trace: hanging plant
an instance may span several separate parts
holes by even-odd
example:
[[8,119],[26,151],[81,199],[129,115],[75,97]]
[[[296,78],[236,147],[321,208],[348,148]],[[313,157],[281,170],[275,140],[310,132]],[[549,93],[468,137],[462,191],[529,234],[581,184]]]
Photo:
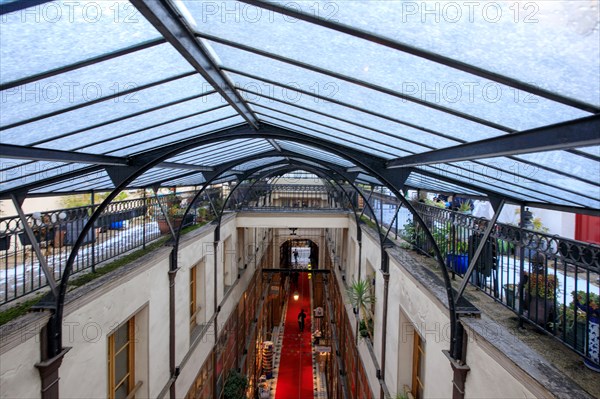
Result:
[[224,395],[225,399],[241,399],[245,398],[245,391],[248,384],[248,380],[246,376],[242,374],[235,370],[230,370],[225,381],[224,388]]

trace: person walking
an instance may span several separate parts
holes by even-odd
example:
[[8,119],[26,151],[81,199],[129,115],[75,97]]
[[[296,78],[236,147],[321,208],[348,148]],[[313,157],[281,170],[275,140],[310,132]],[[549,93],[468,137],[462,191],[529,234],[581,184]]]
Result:
[[296,266],[298,265],[298,258],[299,254],[296,248],[293,253],[294,259]]
[[298,317],[299,331],[302,332],[304,331],[304,324],[306,316],[304,309],[301,309],[300,314],[299,312]]

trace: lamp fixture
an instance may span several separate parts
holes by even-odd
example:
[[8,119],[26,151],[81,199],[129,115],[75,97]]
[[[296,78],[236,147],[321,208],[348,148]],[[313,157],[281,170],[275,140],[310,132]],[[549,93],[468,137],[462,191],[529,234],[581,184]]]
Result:
[[299,299],[299,294],[297,290],[295,291],[294,291],[293,295],[293,299],[296,301],[300,300]]

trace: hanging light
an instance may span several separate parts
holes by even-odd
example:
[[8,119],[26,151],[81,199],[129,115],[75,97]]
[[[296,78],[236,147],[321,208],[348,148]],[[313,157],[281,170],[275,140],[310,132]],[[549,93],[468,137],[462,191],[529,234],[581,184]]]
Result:
[[293,299],[296,301],[300,300],[299,299],[299,294],[297,290],[295,291],[294,291],[293,295]]

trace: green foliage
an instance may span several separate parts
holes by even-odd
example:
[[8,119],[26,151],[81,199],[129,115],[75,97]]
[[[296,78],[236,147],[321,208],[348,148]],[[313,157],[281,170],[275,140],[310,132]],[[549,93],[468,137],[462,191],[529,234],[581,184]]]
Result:
[[350,302],[354,308],[359,310],[359,313],[362,312],[363,318],[368,318],[369,313],[368,308],[376,302],[376,298],[374,294],[371,281],[367,280],[363,280],[359,279],[358,281],[355,281],[346,289]]
[[403,240],[411,244],[415,244],[416,242],[416,230],[414,224],[411,219],[408,219],[405,224],[404,224],[400,235]]
[[577,304],[587,310],[591,315],[596,317],[600,316],[600,295],[596,294],[592,292],[587,293],[581,290],[579,291],[572,291],[573,302],[573,306]]
[[399,394],[398,392],[394,398],[395,399],[408,399],[408,397],[405,393],[399,392]]
[[[86,206],[91,205],[91,195],[85,194],[81,194],[77,195],[63,196],[60,202],[62,207],[67,208],[73,208]],[[94,193],[94,203],[99,204],[107,198],[110,193],[107,192],[103,193]],[[113,200],[113,202],[125,200],[128,195],[125,191],[121,191]]]
[[468,252],[468,243],[463,241],[460,241],[456,243],[455,248],[455,252],[458,254],[467,254]]
[[552,300],[556,297],[557,283],[556,276],[552,275],[543,276],[545,274],[529,274],[529,292],[531,296]]
[[465,201],[461,202],[459,207],[458,210],[460,212],[471,212],[472,210],[469,201]]
[[542,222],[540,217],[534,217],[532,220],[533,226],[533,230],[538,231],[543,233],[547,233],[549,230],[549,228],[545,227]]
[[38,295],[37,297],[26,301],[18,305],[5,310],[0,313],[0,325],[3,325],[10,321],[27,313],[31,307],[38,303],[41,299],[43,295]]
[[245,390],[248,384],[248,380],[246,376],[240,373],[235,370],[230,370],[226,378],[224,386],[224,395],[225,399],[245,399]]
[[366,224],[368,226],[375,230],[377,230],[377,226],[376,223],[369,218],[367,216],[363,215],[360,220]]

